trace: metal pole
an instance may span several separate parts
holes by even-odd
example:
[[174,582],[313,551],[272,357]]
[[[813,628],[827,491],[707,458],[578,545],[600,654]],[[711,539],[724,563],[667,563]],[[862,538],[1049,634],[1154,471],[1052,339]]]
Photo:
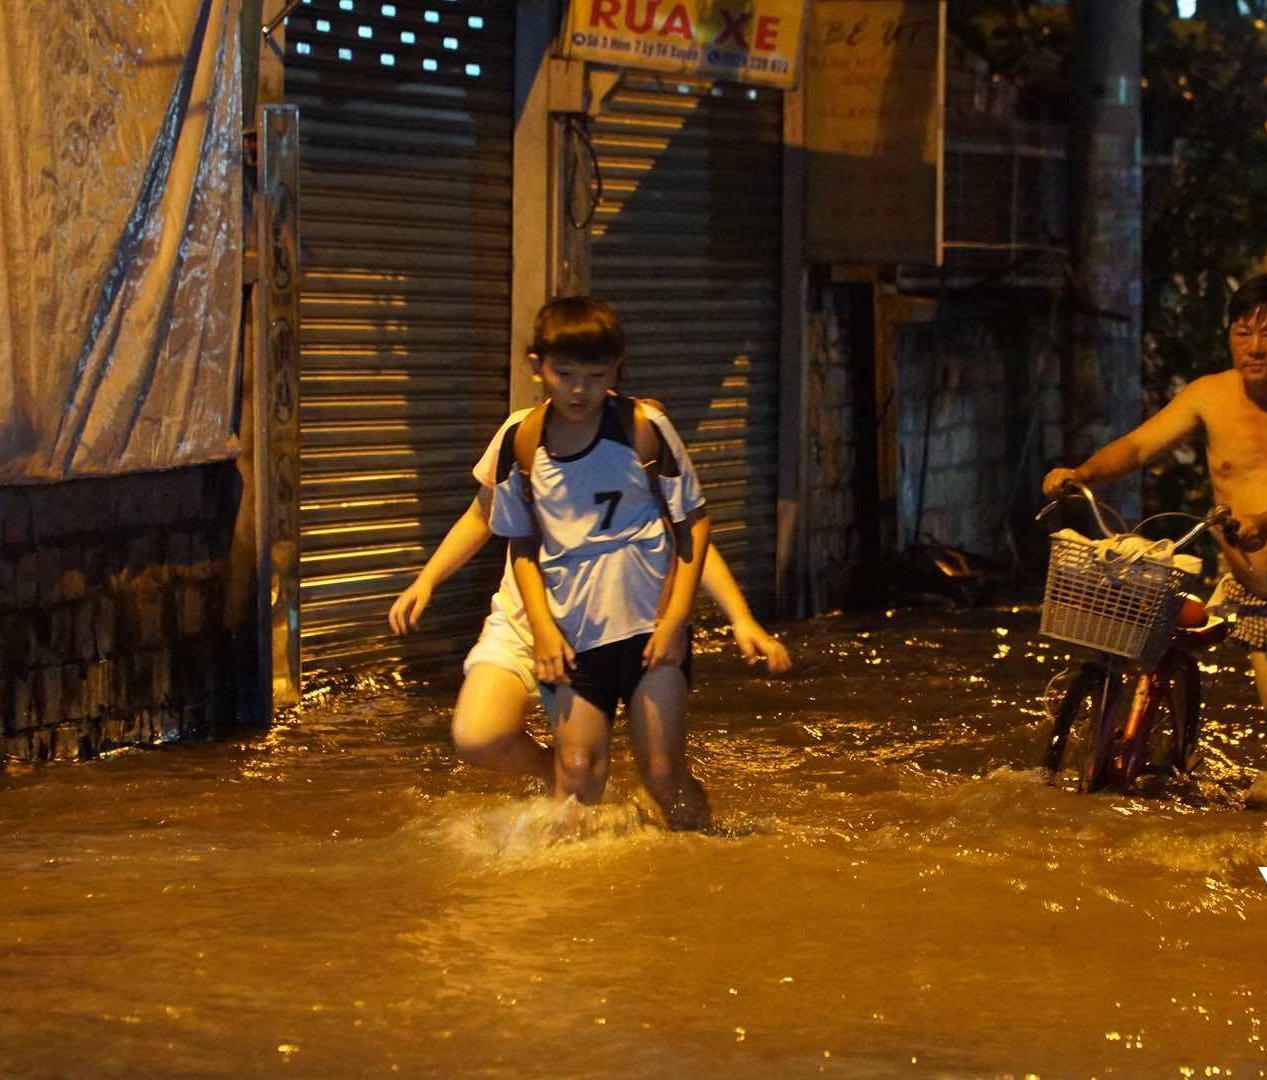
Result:
[[257,243],[259,254],[259,301],[256,305],[254,411],[257,467],[255,477],[261,680],[265,701],[271,696],[273,710],[299,704],[301,688],[299,614],[299,356],[298,171],[299,167],[298,108],[288,105],[266,105],[260,110],[259,168],[260,184],[257,199]]

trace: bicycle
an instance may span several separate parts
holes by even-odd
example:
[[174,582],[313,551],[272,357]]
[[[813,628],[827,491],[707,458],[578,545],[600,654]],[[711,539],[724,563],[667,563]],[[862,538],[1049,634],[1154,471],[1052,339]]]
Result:
[[[1199,580],[1191,565],[1180,564],[1172,557],[1206,531],[1218,526],[1232,539],[1238,527],[1227,506],[1217,505],[1203,518],[1185,514],[1154,515],[1187,517],[1196,523],[1178,541],[1149,544],[1136,530],[1110,530],[1101,509],[1109,510],[1084,484],[1072,484],[1065,494],[1083,496],[1108,546],[1077,535],[1053,535],[1040,632],[1047,637],[1091,649],[1095,657],[1083,663],[1056,712],[1043,759],[1044,772],[1054,784],[1068,765],[1077,772],[1079,790],[1094,792],[1111,786],[1124,791],[1143,773],[1189,774],[1196,762],[1200,729],[1200,670],[1195,654],[1224,640],[1230,627],[1189,593]],[[1137,538],[1133,555],[1105,557],[1130,537]],[[1040,521],[1060,503],[1060,497],[1039,511]],[[1071,752],[1070,737],[1082,739],[1081,752]]]

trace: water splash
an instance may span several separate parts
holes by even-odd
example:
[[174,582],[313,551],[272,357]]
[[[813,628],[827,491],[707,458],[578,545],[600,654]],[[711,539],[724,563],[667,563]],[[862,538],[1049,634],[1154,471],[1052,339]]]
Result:
[[469,855],[491,859],[526,859],[547,851],[553,854],[570,847],[608,847],[632,837],[644,837],[663,833],[649,813],[636,801],[606,802],[596,806],[585,806],[573,799],[560,802],[545,797],[472,811],[443,823],[439,829],[442,840]]

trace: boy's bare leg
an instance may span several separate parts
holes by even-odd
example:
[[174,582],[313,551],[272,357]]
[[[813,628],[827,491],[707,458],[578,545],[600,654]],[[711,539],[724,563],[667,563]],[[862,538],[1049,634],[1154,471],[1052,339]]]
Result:
[[563,799],[574,795],[582,804],[593,805],[601,800],[607,780],[609,763],[610,719],[601,709],[573,692],[570,687],[559,685],[556,690],[553,710],[554,730],[554,788],[556,798]]
[[707,828],[711,819],[706,792],[691,772],[686,755],[685,710],[688,688],[685,677],[679,668],[662,665],[651,669],[640,680],[629,704],[630,731],[635,758],[644,784],[660,807],[670,828],[677,830],[697,830]]
[[464,761],[495,770],[537,776],[549,787],[554,783],[553,751],[534,740],[525,730],[525,720],[529,704],[529,694],[520,678],[510,671],[491,664],[473,664],[462,685],[454,711],[452,733],[457,754]]

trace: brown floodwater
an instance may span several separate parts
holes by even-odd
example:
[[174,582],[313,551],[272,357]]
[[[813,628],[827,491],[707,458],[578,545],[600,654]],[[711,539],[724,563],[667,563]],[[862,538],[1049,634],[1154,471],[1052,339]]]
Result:
[[301,1076],[686,1077],[1264,1076],[1267,1072],[1267,880],[1267,816],[1243,809],[1244,787],[1267,758],[1267,724],[1231,646],[1208,656],[1207,755],[1195,778],[1126,795],[1084,796],[1044,785],[1035,767],[1043,737],[1042,693],[1064,653],[1036,639],[1034,611],[1001,610],[947,615],[914,612],[819,619],[787,631],[801,664],[791,680],[768,680],[713,638],[697,661],[692,753],[720,824],[714,835],[667,834],[641,813],[623,737],[606,803],[590,811],[543,800],[526,781],[496,777],[456,763],[447,736],[452,677],[326,696],[268,732],[0,775],[0,1002],[0,1073],[26,1077],[243,1076],[290,1072]]

